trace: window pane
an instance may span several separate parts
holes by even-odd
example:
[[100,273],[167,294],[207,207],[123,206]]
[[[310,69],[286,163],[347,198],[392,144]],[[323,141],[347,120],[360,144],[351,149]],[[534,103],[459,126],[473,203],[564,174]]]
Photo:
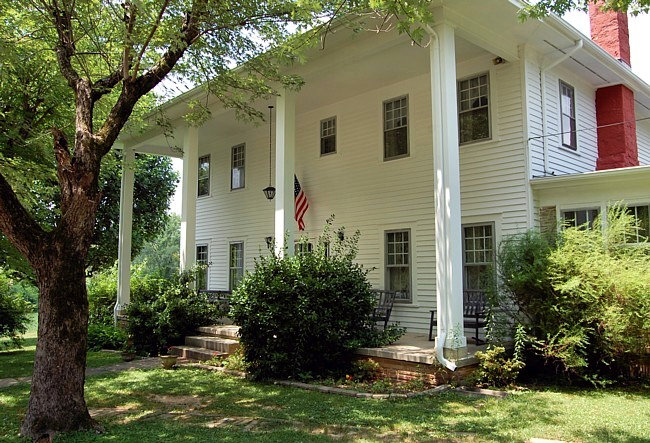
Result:
[[393,291],[399,291],[410,292],[409,271],[408,266],[402,266],[400,267],[392,267],[388,269],[388,290]]
[[336,119],[337,118],[334,117],[321,121],[321,131],[320,135],[321,139],[321,155],[336,152]]
[[387,159],[408,154],[408,106],[406,97],[396,99],[384,103],[384,158]]
[[483,139],[487,139],[490,137],[489,128],[489,112],[487,107],[467,112],[461,113],[459,117],[460,144]]
[[388,159],[389,158],[408,154],[407,139],[407,129],[405,128],[396,129],[384,132],[384,158]]
[[243,243],[231,243],[230,246],[230,256],[229,263],[230,261],[229,283],[229,289],[234,291],[243,277],[244,260],[243,247]]
[[[196,245],[196,260],[197,264],[202,265],[208,265],[208,249],[207,245]],[[207,267],[198,271],[196,277],[196,281],[197,289],[202,290],[207,289],[208,275]]]
[[245,145],[241,144],[232,148],[231,163],[231,189],[236,189],[245,187]]
[[210,156],[204,156],[199,159],[198,172],[198,196],[208,195],[209,193],[210,181],[209,183],[210,175]]

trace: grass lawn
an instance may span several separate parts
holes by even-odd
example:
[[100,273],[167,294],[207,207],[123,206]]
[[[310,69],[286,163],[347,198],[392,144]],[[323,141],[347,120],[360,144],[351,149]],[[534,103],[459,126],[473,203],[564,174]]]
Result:
[[[600,390],[538,389],[514,393],[506,399],[468,397],[449,392],[432,397],[403,400],[366,400],[251,382],[216,373],[192,369],[169,371],[155,369],[89,377],[85,386],[88,406],[107,431],[99,435],[87,432],[60,436],[57,442],[101,442],[190,441],[267,442],[328,441],[335,439],[346,441],[429,441],[438,439],[470,441],[525,441],[532,437],[590,442],[650,441],[650,389],[624,390]],[[17,432],[27,402],[29,387],[24,384],[0,390],[0,441],[18,441]]]
[[[37,328],[37,315],[34,313],[27,332],[24,336],[23,347],[19,349],[15,348],[5,348],[3,345],[6,340],[0,340],[0,378],[13,378],[30,376],[33,370],[34,356],[36,344]],[[121,361],[121,357],[116,353],[97,351],[99,352],[90,351],[87,355],[87,367],[97,367],[117,363]]]

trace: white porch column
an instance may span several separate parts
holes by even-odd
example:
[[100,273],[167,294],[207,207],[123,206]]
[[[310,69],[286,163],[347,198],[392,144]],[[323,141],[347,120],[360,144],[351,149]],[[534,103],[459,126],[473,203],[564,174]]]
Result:
[[438,38],[433,38],[430,48],[433,130],[436,237],[436,277],[438,324],[437,337],[445,336],[444,349],[452,358],[462,356],[466,351],[467,344],[463,327],[462,237],[461,232],[460,177],[456,73],[456,64],[454,30],[449,24],[444,23],[433,27]]
[[123,155],[119,215],[118,261],[117,290],[117,300],[114,309],[114,314],[116,322],[118,316],[123,314],[126,306],[130,301],[130,276],[132,232],[133,205],[135,153],[132,149],[122,146],[122,151]]
[[276,182],[275,211],[275,251],[277,255],[294,254],[293,244],[295,235],[294,206],[295,144],[295,93],[285,89],[281,95],[276,98],[276,166],[275,170]]
[[198,189],[198,128],[188,126],[185,133],[183,143],[182,199],[181,220],[180,263],[180,267],[181,271],[185,270],[194,266],[196,258],[196,204]]

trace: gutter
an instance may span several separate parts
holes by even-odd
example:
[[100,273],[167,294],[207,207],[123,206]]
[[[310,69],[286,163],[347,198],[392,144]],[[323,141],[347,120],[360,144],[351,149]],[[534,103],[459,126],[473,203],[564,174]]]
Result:
[[[448,360],[444,357],[444,345],[447,333],[446,316],[442,315],[446,312],[446,299],[441,295],[445,288],[436,288],[437,297],[436,302],[439,315],[437,325],[436,350],[436,357],[439,363],[444,367],[452,371],[456,370],[456,364]],[[431,62],[432,68],[434,64],[440,70],[440,43],[437,33],[427,24],[423,24],[424,28],[431,38],[430,44],[434,45],[433,50],[434,58]],[[432,117],[434,121],[433,130],[436,143],[441,146],[443,142],[443,138],[442,131],[446,130],[443,124],[441,112],[438,113]],[[441,96],[442,92],[441,75],[437,75],[437,81],[432,78],[432,93]]]
[[583,40],[581,39],[575,41],[575,45],[568,51],[548,65],[540,67],[540,95],[542,119],[543,162],[544,174],[549,174],[548,156],[549,158],[548,149],[548,141],[546,136],[547,130],[546,93],[546,72],[555,67],[566,60],[583,47]]

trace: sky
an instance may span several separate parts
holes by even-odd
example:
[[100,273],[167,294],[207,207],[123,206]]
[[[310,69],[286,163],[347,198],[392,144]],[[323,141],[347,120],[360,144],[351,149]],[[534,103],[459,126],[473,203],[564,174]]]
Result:
[[[650,84],[650,54],[646,45],[650,42],[650,15],[645,14],[634,17],[629,17],[629,25],[631,52],[631,63],[633,72],[635,73],[646,82]],[[565,15],[564,18],[577,29],[582,32],[585,36],[589,37],[589,19],[587,14],[579,11],[574,11]],[[180,180],[170,206],[170,213],[181,214],[181,187]],[[173,159],[173,164],[176,171],[182,175],[182,159]]]

